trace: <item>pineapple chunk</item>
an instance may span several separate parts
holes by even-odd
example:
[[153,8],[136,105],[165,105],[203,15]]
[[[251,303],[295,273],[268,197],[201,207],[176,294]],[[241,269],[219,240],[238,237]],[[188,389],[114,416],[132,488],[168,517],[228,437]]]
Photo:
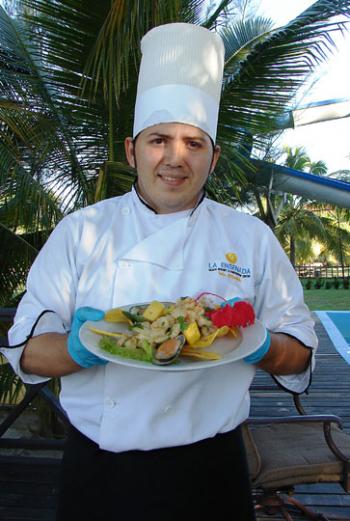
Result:
[[201,335],[200,331],[198,327],[197,322],[193,322],[188,325],[188,326],[184,331],[184,335],[186,339],[186,340],[190,345],[194,344],[200,339]]
[[165,309],[165,305],[158,301],[153,301],[148,305],[143,314],[143,317],[147,320],[151,322],[152,322],[159,318],[163,313]]
[[106,311],[105,315],[104,320],[108,322],[125,323],[126,323],[130,324],[131,322],[126,316],[120,308],[114,308],[107,311]]

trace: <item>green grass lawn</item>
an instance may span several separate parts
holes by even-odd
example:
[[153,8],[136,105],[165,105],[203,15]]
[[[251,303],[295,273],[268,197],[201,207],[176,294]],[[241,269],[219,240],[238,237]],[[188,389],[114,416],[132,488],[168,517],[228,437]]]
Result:
[[350,289],[304,289],[304,293],[305,301],[308,306],[311,310],[350,310]]

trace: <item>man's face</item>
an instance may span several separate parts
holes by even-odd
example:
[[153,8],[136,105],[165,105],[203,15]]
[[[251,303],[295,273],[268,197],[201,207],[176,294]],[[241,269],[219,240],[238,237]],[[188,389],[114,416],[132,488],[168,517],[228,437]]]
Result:
[[149,127],[140,133],[134,146],[132,138],[126,138],[125,147],[127,158],[130,165],[137,168],[138,177],[137,182],[140,195],[159,213],[170,213],[192,208],[196,205],[200,193],[208,177],[214,169],[220,154],[219,146],[214,150],[209,136],[201,130],[191,125],[176,123],[165,123]]

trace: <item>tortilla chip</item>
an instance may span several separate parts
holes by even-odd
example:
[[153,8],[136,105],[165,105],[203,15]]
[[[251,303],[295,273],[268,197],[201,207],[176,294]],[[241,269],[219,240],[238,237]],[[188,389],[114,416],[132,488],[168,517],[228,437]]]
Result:
[[211,346],[214,341],[217,337],[221,337],[229,333],[231,329],[227,326],[223,326],[223,327],[217,329],[212,333],[206,337],[202,337],[197,341],[195,343],[191,344],[191,347],[198,348],[205,348]]
[[218,328],[217,332],[217,336],[218,338],[226,335],[230,332],[230,328],[227,326],[223,326],[219,328]]
[[233,328],[229,328],[230,332],[235,338],[239,338],[240,334],[240,328],[238,327],[231,327]]
[[184,348],[181,352],[181,356],[184,356],[198,359],[203,360],[218,360],[222,358],[223,357],[219,354],[214,352],[203,351]]
[[101,330],[92,326],[88,326],[88,329],[95,333],[100,335],[114,337],[118,337],[125,336],[125,334],[124,333],[110,332],[105,330]]

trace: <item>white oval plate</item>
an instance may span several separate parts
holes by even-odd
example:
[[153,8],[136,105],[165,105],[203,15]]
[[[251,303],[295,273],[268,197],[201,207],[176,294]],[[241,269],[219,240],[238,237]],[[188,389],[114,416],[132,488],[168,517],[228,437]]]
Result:
[[[254,325],[241,329],[241,337],[237,339],[230,335],[218,339],[210,346],[206,350],[219,353],[222,357],[221,359],[212,361],[195,360],[188,357],[180,357],[175,364],[161,366],[150,363],[126,358],[106,352],[99,347],[99,342],[102,336],[89,330],[89,326],[111,332],[129,332],[127,323],[113,323],[102,320],[100,321],[88,321],[84,323],[79,332],[80,340],[89,351],[99,357],[107,361],[131,367],[161,371],[182,371],[195,370],[213,367],[237,361],[242,359],[256,351],[264,342],[266,338],[266,329],[259,320],[255,320]],[[125,307],[127,311],[131,306]]]

